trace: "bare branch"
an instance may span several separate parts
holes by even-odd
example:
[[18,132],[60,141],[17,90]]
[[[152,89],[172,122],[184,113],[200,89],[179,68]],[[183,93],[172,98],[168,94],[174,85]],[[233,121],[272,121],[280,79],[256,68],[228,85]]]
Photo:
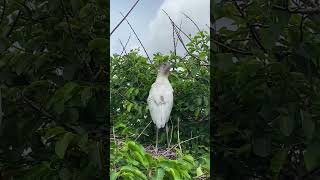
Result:
[[130,34],[128,39],[127,40],[123,50],[122,51],[120,55],[121,57],[122,55],[125,50],[125,48],[126,48],[129,41],[131,37],[131,34]]
[[[177,30],[177,28],[174,28],[177,36],[182,45],[185,50],[186,50],[187,54],[196,59],[200,61],[201,61],[198,57],[193,54],[189,52],[184,42],[183,41],[183,40]],[[167,15],[173,26],[177,27],[171,18],[167,13],[167,12],[162,9],[162,12],[163,10],[166,15]],[[180,32],[183,32],[180,28],[178,28],[182,31]]]
[[[138,36],[131,25],[127,19],[125,19],[128,24],[135,35],[143,49],[150,63],[152,63],[152,61],[149,56],[146,50]],[[122,13],[120,13],[123,17],[124,17]]]
[[187,14],[183,13],[181,14],[185,14],[183,15],[187,17],[185,18],[187,18],[195,25],[199,32],[201,31],[199,27]]
[[110,35],[110,37],[113,33],[120,25],[127,17],[131,12],[140,0],[137,0],[128,12],[123,18],[116,26],[111,32]]
[[117,40],[119,40],[121,45],[123,49],[120,56],[121,56],[124,51],[127,56],[127,53],[125,48],[127,47],[125,47],[120,39]]

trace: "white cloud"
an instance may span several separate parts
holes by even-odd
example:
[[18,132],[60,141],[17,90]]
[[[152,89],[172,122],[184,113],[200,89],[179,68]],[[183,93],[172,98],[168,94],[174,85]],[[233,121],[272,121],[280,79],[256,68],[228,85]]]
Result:
[[[206,25],[210,25],[210,0],[165,0],[159,8],[156,16],[150,23],[148,27],[148,31],[145,37],[146,41],[146,47],[149,54],[151,55],[157,52],[166,53],[173,49],[172,30],[172,26],[168,18],[162,9],[166,11],[176,24],[181,25],[183,31],[188,34],[196,34],[197,30],[193,23],[182,14],[183,13],[187,14],[200,28],[208,31],[209,29]],[[180,42],[178,48],[178,53],[181,54],[185,52]],[[188,42],[188,38],[184,37],[183,38],[184,43]]]

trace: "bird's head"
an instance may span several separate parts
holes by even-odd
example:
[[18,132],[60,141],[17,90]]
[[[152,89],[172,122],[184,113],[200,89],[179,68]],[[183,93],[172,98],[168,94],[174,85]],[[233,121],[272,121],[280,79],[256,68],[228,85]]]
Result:
[[163,74],[164,75],[168,75],[170,71],[171,65],[169,62],[165,62],[161,64],[159,69],[159,73]]

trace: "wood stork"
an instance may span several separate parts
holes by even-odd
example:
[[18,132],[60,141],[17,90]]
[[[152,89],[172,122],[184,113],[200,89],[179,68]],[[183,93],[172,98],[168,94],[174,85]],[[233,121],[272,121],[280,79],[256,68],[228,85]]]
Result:
[[158,133],[159,129],[164,127],[165,125],[166,127],[167,146],[168,144],[169,146],[168,131],[168,127],[167,123],[170,117],[170,115],[173,105],[173,89],[168,79],[169,74],[170,70],[171,67],[169,62],[166,62],[161,64],[157,75],[156,81],[152,84],[147,101],[152,120],[156,126],[156,152],[158,149]]

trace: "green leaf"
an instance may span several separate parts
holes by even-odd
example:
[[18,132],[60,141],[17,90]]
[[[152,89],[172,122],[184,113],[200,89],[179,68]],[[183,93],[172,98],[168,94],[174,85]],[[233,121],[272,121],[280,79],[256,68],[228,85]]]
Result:
[[119,174],[119,172],[113,171],[111,171],[110,178],[110,180],[116,180]]
[[290,136],[294,129],[294,125],[295,125],[294,119],[290,117],[287,115],[281,115],[279,120],[280,130],[285,136]]
[[272,24],[270,28],[271,29],[263,29],[261,32],[263,46],[268,49],[271,49],[275,44],[279,38],[280,34],[281,28],[279,24]]
[[165,170],[161,168],[157,168],[155,176],[154,175],[153,180],[163,180],[163,179],[165,175]]
[[307,112],[300,110],[300,114],[302,123],[302,128],[304,132],[304,133],[308,139],[311,139],[313,135],[313,133],[315,129],[315,124],[311,117],[311,115]]
[[306,167],[309,172],[315,169],[320,167],[320,143],[316,142],[307,146],[306,152],[304,154],[304,160]]
[[203,174],[202,170],[200,165],[196,170],[197,177],[202,176],[204,173]]
[[213,61],[214,65],[222,71],[227,71],[235,65],[235,62],[234,64],[232,57],[234,56],[230,53],[225,53],[227,54],[217,54],[215,55],[215,59]]
[[86,87],[82,90],[81,95],[81,100],[84,106],[86,106],[92,96],[92,88],[90,87]]
[[59,158],[63,159],[66,151],[69,145],[74,138],[76,136],[70,132],[69,132],[65,134],[64,135],[60,140],[56,142],[55,149],[55,151]]
[[10,44],[8,39],[1,37],[0,38],[0,53],[4,51],[8,48]]
[[63,127],[58,126],[56,127],[51,128],[47,129],[46,128],[45,135],[43,137],[45,141],[49,140],[49,139],[57,136],[61,134],[65,133],[65,129]]
[[282,168],[282,167],[286,160],[288,152],[286,152],[288,151],[284,149],[282,150],[281,150],[275,153],[271,160],[271,164],[270,164],[272,172],[276,174],[277,175],[280,171]]
[[61,179],[62,180],[70,180],[72,177],[72,173],[66,168],[62,168],[59,172],[59,176]]
[[144,174],[137,168],[133,166],[123,166],[120,171],[129,172],[133,173],[135,175],[140,178],[144,180],[147,180],[147,176]]
[[88,45],[89,49],[93,50],[94,49],[98,49],[102,51],[106,51],[109,47],[109,41],[107,39],[103,38],[97,38],[92,40],[88,43]]
[[266,157],[270,154],[271,146],[270,138],[268,137],[254,137],[253,140],[252,149],[253,147],[253,152],[257,155],[262,157]]

